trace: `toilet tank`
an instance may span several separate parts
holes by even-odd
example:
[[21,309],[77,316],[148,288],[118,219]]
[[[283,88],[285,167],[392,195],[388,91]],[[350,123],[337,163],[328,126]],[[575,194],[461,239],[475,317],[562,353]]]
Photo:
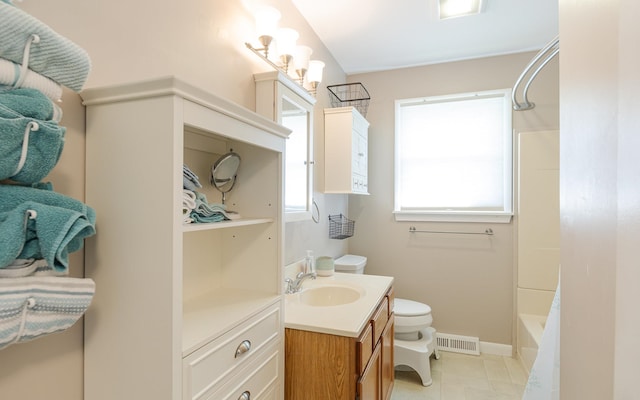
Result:
[[367,259],[366,257],[357,255],[346,254],[334,260],[335,267],[335,271],[340,272],[346,273],[350,273],[363,274],[364,269],[366,265]]

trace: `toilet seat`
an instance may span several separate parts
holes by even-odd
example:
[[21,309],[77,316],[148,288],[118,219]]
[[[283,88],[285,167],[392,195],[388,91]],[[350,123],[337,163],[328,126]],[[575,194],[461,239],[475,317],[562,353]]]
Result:
[[423,316],[431,313],[431,308],[426,304],[406,299],[396,298],[394,301],[394,312],[396,316],[410,317],[417,316]]
[[430,326],[433,321],[431,314],[431,309],[429,305],[406,299],[396,298],[394,301],[394,307],[395,321],[394,328],[396,334],[411,333],[417,336],[417,332]]

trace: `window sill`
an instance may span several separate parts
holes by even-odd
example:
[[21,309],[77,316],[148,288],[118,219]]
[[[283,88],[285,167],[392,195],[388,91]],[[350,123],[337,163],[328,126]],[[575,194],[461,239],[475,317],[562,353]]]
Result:
[[510,223],[513,214],[509,212],[505,212],[501,213],[497,212],[476,212],[472,211],[462,212],[437,212],[431,211],[427,212],[407,211],[394,211],[395,221],[429,222],[452,222],[503,223]]

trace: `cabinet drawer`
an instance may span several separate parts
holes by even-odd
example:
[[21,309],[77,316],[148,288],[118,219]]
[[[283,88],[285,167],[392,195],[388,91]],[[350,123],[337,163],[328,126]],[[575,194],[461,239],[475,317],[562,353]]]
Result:
[[387,297],[384,297],[375,313],[372,318],[373,331],[373,335],[374,343],[377,343],[388,320],[388,306],[389,302]]
[[276,342],[279,335],[280,325],[280,310],[279,305],[254,317],[216,339],[183,359],[183,399],[200,399],[207,392],[235,369],[251,360],[257,352],[271,342]]
[[390,316],[393,311],[394,307],[394,302],[395,296],[393,287],[391,287],[388,292],[387,294],[388,302],[388,313]]
[[372,324],[369,322],[357,342],[357,371],[358,375],[362,375],[372,354],[374,346],[373,339],[373,331]]
[[357,382],[356,389],[359,396],[358,398],[364,400],[380,400],[380,366],[381,368],[380,358],[381,346],[377,346],[366,369]]
[[230,377],[221,387],[205,399],[207,400],[273,400],[277,399],[278,385],[277,381],[279,368],[279,353],[276,347],[274,350],[266,353],[266,356],[260,357],[234,376]]

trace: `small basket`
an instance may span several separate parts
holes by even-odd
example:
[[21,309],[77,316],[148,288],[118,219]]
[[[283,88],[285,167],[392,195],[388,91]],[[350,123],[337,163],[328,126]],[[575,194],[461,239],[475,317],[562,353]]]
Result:
[[341,107],[354,106],[365,118],[367,112],[370,100],[370,95],[364,86],[360,82],[347,84],[332,85],[326,86],[330,93],[330,102],[332,107]]
[[337,215],[329,215],[329,239],[343,239],[347,238],[352,237],[354,233],[355,221],[347,219],[344,215],[341,214]]

